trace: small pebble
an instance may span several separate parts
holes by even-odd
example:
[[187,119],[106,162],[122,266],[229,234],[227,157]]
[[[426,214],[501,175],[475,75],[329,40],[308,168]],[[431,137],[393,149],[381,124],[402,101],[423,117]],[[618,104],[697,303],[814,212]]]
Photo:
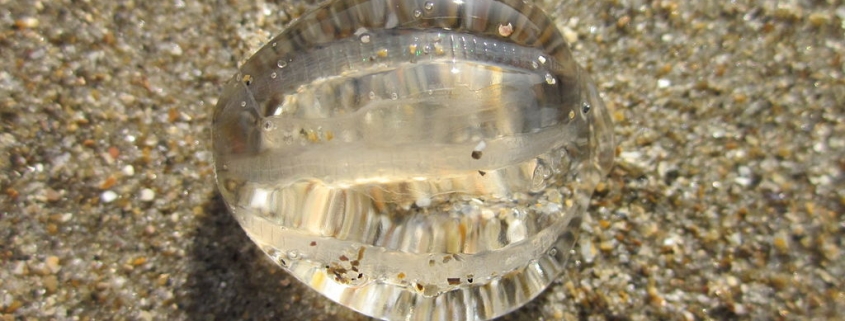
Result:
[[110,190],[103,192],[100,197],[101,201],[104,203],[109,203],[117,199],[118,195],[114,192]]
[[45,191],[45,196],[46,200],[50,202],[54,202],[60,200],[61,198],[61,193],[51,188],[47,188]]
[[140,190],[140,194],[139,199],[142,201],[148,202],[154,200],[155,198],[155,192],[151,189],[147,188]]
[[572,29],[568,27],[563,27],[562,29],[562,33],[564,38],[569,44],[573,44],[577,42],[578,40],[578,36],[577,32]]
[[38,27],[40,23],[38,19],[31,17],[25,17],[27,18],[22,18],[15,21],[15,26],[20,29],[29,28],[34,28]]
[[54,274],[58,272],[61,268],[60,261],[59,257],[55,256],[48,256],[45,261],[46,265],[50,272]]
[[42,284],[44,285],[45,289],[48,293],[55,293],[58,288],[58,280],[56,276],[54,275],[49,275],[51,276],[47,276],[42,279]]

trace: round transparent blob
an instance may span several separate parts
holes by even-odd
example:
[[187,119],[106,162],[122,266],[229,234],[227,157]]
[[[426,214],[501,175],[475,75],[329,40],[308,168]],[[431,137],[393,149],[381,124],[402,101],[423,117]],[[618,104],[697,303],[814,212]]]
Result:
[[521,306],[544,290],[563,270],[594,187],[608,171],[613,161],[614,147],[610,118],[588,75],[576,65],[561,34],[547,16],[530,2],[466,0],[460,1],[350,0],[331,2],[303,16],[251,57],[225,87],[213,116],[213,145],[218,186],[229,208],[253,241],[296,278],[333,300],[369,316],[394,320],[482,320],[497,317]]

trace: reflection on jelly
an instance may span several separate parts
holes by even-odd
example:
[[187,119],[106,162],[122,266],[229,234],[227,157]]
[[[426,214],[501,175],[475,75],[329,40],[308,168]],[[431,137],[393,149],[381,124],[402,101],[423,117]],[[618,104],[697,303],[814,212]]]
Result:
[[594,187],[612,165],[614,145],[610,119],[588,75],[576,65],[560,33],[546,15],[531,3],[507,0],[423,1],[397,0],[349,0],[331,2],[301,17],[247,61],[226,87],[214,113],[213,138],[217,182],[229,208],[252,239],[292,275],[334,301],[376,318],[411,320],[478,320],[494,318],[517,308],[544,290],[562,272]]

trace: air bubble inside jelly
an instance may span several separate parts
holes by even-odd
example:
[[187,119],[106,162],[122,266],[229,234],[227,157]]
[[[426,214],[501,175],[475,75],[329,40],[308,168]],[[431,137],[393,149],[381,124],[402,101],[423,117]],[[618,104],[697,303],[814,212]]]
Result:
[[248,81],[235,77],[226,86],[213,115],[213,142],[217,181],[227,205],[252,240],[293,275],[328,298],[375,318],[403,320],[481,320],[493,318],[518,308],[544,290],[562,272],[593,190],[612,165],[614,145],[610,119],[588,75],[575,63],[559,31],[538,7],[521,1],[466,0],[462,1],[355,0],[331,2],[299,18],[246,62],[238,74],[250,76]]

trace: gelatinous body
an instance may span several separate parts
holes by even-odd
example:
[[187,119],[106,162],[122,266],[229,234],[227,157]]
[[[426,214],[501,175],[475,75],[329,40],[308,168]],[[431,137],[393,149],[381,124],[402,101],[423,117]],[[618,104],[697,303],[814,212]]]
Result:
[[300,280],[335,301],[376,318],[411,320],[474,320],[494,318],[519,307],[547,287],[562,270],[595,184],[606,174],[612,162],[614,145],[609,117],[588,76],[575,64],[561,34],[539,8],[521,1],[464,0],[460,1],[349,0],[332,2],[300,18],[248,60],[226,88],[214,113],[213,140],[218,185],[229,207],[252,239],[270,256]]

